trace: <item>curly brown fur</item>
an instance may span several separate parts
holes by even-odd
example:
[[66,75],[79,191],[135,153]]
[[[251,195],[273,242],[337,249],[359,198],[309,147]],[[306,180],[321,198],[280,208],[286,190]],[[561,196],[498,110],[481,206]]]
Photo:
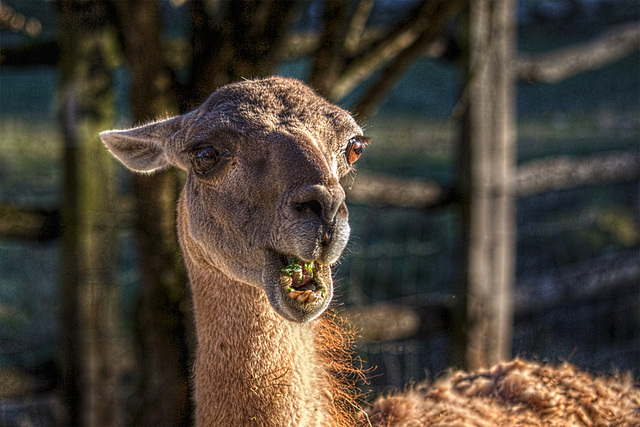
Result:
[[629,375],[624,376],[600,377],[581,371],[573,365],[566,363],[559,366],[546,365],[517,359],[472,373],[459,372],[451,373],[429,386],[423,385],[404,393],[378,399],[361,419],[361,425],[406,427],[413,426],[606,426],[640,426],[640,390]]

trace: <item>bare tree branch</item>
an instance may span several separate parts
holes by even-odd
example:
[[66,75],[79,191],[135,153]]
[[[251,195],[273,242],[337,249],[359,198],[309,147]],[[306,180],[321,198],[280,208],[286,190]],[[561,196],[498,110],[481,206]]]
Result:
[[337,101],[343,98],[362,81],[413,43],[420,35],[426,26],[424,15],[428,13],[430,7],[427,1],[423,1],[414,11],[409,14],[410,18],[400,24],[392,30],[373,47],[357,56],[342,73],[339,80],[332,85],[331,91],[327,94],[329,99]]
[[371,48],[363,52],[353,59],[345,69],[338,80],[333,84],[331,90],[328,94],[328,98],[334,101],[339,101],[354,89],[361,82],[383,66],[391,61],[407,48],[413,45],[430,26],[435,12],[439,11],[439,6],[445,3],[456,2],[459,0],[442,0],[438,1],[423,1],[410,13],[408,18],[392,30],[378,43]]
[[[557,273],[549,274],[542,278],[537,274],[520,279],[516,283],[514,295],[514,312],[516,317],[529,316],[578,301],[600,297],[604,294],[617,293],[636,285],[640,277],[640,258],[637,251],[620,251],[613,256],[609,254],[585,261],[564,268]],[[450,310],[455,299],[455,295],[439,292],[427,292],[416,295],[394,299],[391,308],[411,306],[416,313],[436,313],[440,310]],[[429,331],[440,331],[450,325],[436,324],[425,325]],[[350,309],[343,310],[347,316],[351,315]],[[443,322],[436,316],[430,320]],[[368,310],[374,310],[378,307],[367,307]]]
[[[640,179],[640,157],[635,150],[590,156],[585,158],[556,157],[532,161],[519,167],[512,185],[517,197],[525,197],[535,194],[575,187],[583,185],[629,181]],[[454,190],[445,188],[434,182],[421,179],[406,178],[377,174],[370,174],[360,173],[352,188],[346,190],[348,201],[355,203],[425,209],[445,205],[454,200]]]
[[37,19],[32,17],[28,17],[17,11],[9,5],[4,4],[0,0],[0,30],[4,29],[8,29],[14,32],[20,32],[32,38],[38,37],[42,31],[42,23]]
[[[311,55],[316,52],[320,44],[320,39],[321,35],[314,31],[297,31],[291,33],[285,38],[281,52],[280,59],[293,59]],[[368,49],[369,47],[383,38],[385,31],[381,28],[368,28],[364,30],[360,36],[358,44],[353,47],[347,39],[345,52],[348,57],[352,57],[357,53]]]
[[640,50],[640,24],[634,23],[619,26],[602,35],[595,40],[545,53],[525,55],[521,53],[520,58],[516,61],[517,75],[520,80],[527,82],[537,82],[552,83],[585,71],[594,70],[624,57],[632,52]]
[[445,193],[443,189],[435,182],[420,179],[402,178],[388,175],[359,173],[358,178],[350,189],[345,188],[348,202],[376,205],[379,206],[389,206],[419,208],[428,208],[433,206],[439,202]]
[[324,28],[321,37],[318,49],[315,54],[314,61],[308,83],[322,95],[327,95],[344,68],[346,61],[345,43],[348,32],[347,21],[347,16],[348,4],[347,0],[327,0],[325,4],[323,15]]
[[357,115],[364,116],[371,114],[374,108],[379,105],[398,82],[407,69],[418,58],[424,55],[428,46],[438,41],[445,25],[455,15],[461,10],[464,3],[457,1],[443,1],[445,2],[435,3],[433,9],[431,9],[432,15],[431,21],[428,27],[418,38],[413,44],[398,54],[394,60],[386,67],[376,82],[369,87],[367,91],[356,104],[354,111]]
[[345,48],[347,52],[355,52],[360,44],[365,30],[366,23],[370,15],[375,0],[359,0],[354,12],[352,13],[348,27],[345,43]]
[[521,316],[533,314],[551,308],[573,303],[580,300],[600,297],[608,292],[617,291],[622,287],[637,286],[640,276],[640,257],[638,251],[619,254],[614,257],[609,254],[574,265],[567,267],[555,275],[541,278],[538,274],[518,281],[514,298],[514,308],[517,314]]
[[581,158],[557,157],[532,161],[519,167],[514,184],[518,196],[522,197],[542,192],[562,189],[580,185],[631,180],[640,178],[640,158],[637,151],[626,151]]
[[0,204],[0,236],[4,238],[15,238],[42,241],[46,241],[59,238],[61,233],[61,219],[59,210],[51,209],[29,208],[17,206],[10,204]]
[[38,43],[15,47],[9,47],[0,49],[0,66],[53,66],[57,65],[59,61],[60,50],[57,41],[48,41],[46,42]]

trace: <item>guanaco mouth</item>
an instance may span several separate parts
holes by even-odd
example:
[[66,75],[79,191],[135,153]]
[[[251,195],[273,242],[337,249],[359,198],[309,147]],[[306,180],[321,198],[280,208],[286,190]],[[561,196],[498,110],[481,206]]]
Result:
[[333,296],[333,286],[330,266],[321,264],[316,261],[305,261],[293,255],[285,255],[269,251],[267,257],[263,274],[264,287],[269,301],[274,310],[286,319],[296,322],[307,322],[316,318],[326,309]]
[[286,295],[291,300],[303,305],[316,303],[324,298],[326,290],[321,281],[314,277],[314,261],[308,262],[301,261],[296,257],[286,257],[285,267],[281,268],[280,281]]

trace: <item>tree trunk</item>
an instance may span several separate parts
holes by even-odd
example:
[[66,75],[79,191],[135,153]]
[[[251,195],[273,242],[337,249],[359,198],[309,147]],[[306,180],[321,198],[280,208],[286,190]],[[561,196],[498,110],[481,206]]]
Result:
[[189,426],[192,417],[190,391],[192,334],[191,301],[186,274],[179,252],[175,228],[175,208],[179,185],[176,171],[171,170],[149,176],[140,174],[132,177],[137,212],[136,235],[141,273],[141,296],[137,307],[135,319],[139,369],[141,374],[141,405],[135,416],[135,425],[156,425]]
[[[188,279],[180,256],[175,229],[175,209],[179,185],[178,173],[172,169],[151,175],[136,174],[131,177],[137,217],[135,227],[141,277],[141,295],[137,307],[135,320],[138,356],[138,369],[141,375],[141,403],[134,416],[135,425],[189,425],[191,420],[191,402],[189,390],[190,366],[190,336],[192,331],[190,311],[190,293],[186,292]],[[118,14],[124,47],[131,78],[130,99],[134,120],[139,123],[178,112],[172,77],[164,61],[159,3],[155,1],[133,2],[114,1],[114,6]]]
[[303,3],[295,0],[261,1],[233,1],[215,2],[200,0],[194,0],[189,3],[190,10],[193,53],[191,57],[190,78],[182,92],[184,96],[180,100],[180,108],[182,112],[197,107],[215,90],[226,84],[244,79],[263,77],[273,73],[279,61],[287,32],[299,8]]
[[123,423],[119,390],[121,355],[118,350],[122,344],[118,331],[119,294],[115,271],[117,246],[117,232],[114,209],[118,204],[115,197],[114,163],[98,138],[99,131],[111,127],[113,122],[113,95],[111,89],[111,78],[107,62],[111,34],[104,24],[106,11],[100,2],[60,1],[58,5],[62,49],[60,91],[63,101],[60,117],[65,138],[64,159],[63,231],[60,300],[61,308],[60,331],[60,353],[63,376],[63,384],[70,425],[86,425],[117,426]]
[[463,262],[461,286],[458,293],[461,302],[457,310],[456,335],[452,356],[454,364],[470,369],[485,367],[509,358],[511,350],[512,310],[512,289],[514,277],[515,251],[514,196],[511,187],[515,165],[515,136],[514,77],[512,71],[512,63],[515,47],[515,1],[474,0],[469,3],[468,20],[465,102],[466,109],[463,121],[459,184],[463,229]]
[[346,61],[345,53],[346,45],[346,40],[349,30],[347,15],[348,4],[347,0],[333,0],[325,2],[322,20],[324,27],[319,46],[319,49],[315,52],[313,66],[308,81],[309,85],[315,89],[320,94],[325,95],[329,93],[332,86],[338,78],[345,67]]

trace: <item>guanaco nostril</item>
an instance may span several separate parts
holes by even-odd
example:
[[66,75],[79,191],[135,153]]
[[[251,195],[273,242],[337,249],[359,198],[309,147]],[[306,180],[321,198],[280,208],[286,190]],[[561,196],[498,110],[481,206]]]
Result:
[[303,213],[313,213],[321,217],[323,210],[322,204],[316,200],[311,200],[311,201],[300,203],[294,203],[294,207],[298,212]]
[[304,187],[295,192],[292,198],[292,207],[299,213],[303,215],[314,215],[327,224],[332,224],[340,208],[344,203],[344,192],[340,186],[330,189],[322,185],[312,185]]

